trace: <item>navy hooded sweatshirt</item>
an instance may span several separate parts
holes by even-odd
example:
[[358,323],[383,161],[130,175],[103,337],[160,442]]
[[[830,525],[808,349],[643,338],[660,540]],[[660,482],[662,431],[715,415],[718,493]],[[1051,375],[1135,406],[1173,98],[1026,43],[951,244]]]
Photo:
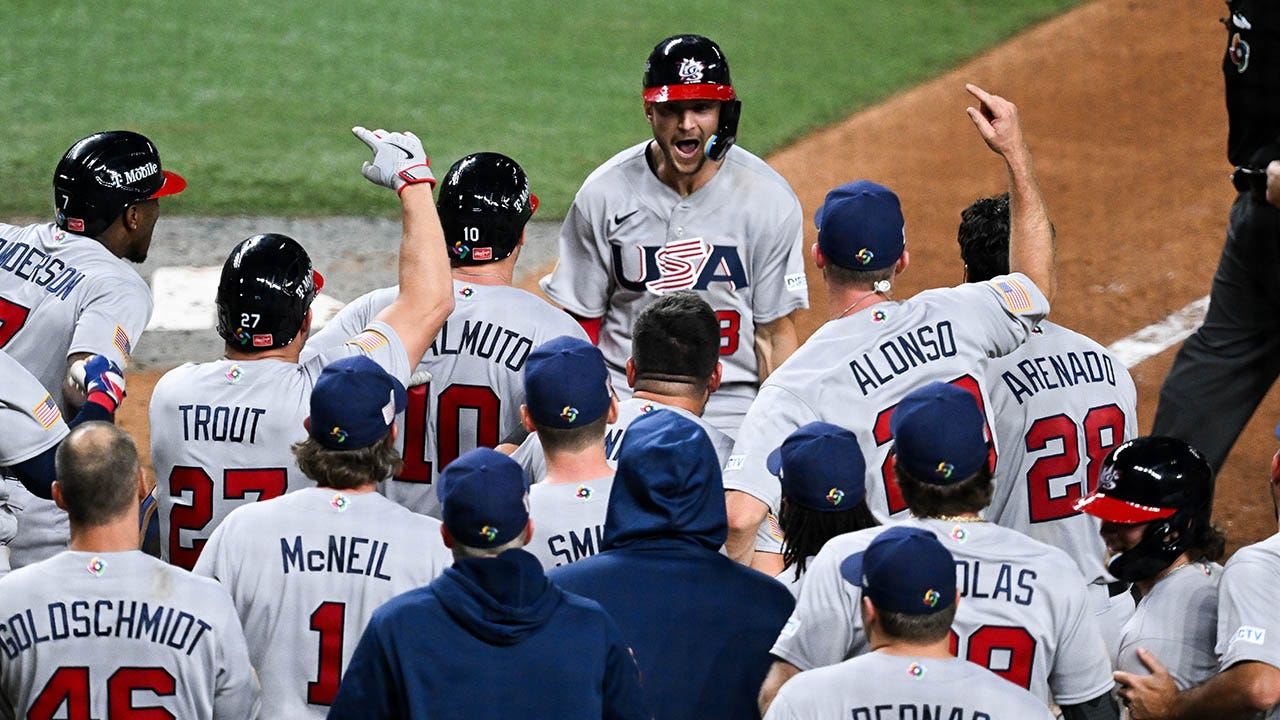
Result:
[[718,554],[727,536],[727,517],[719,464],[712,444],[701,427],[673,412],[663,410],[644,415],[631,424],[625,435],[608,506],[601,554],[550,571],[549,578],[563,589],[598,601],[616,622],[640,663],[646,702],[655,717],[663,720],[704,719],[728,720],[760,718],[755,699],[771,663],[769,651],[794,607],[794,598],[782,583]]
[[616,626],[595,602],[565,592],[548,582],[537,559],[523,550],[509,550],[494,558],[460,560],[429,585],[397,596],[375,611],[357,646],[328,715],[329,719],[430,718],[434,720],[476,720],[529,718],[641,720],[652,717],[643,707],[637,667]]

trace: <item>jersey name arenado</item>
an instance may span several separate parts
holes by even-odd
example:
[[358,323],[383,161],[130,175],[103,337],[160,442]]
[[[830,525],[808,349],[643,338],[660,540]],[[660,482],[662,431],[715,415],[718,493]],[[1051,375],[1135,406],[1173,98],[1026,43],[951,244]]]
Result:
[[376,493],[351,494],[315,486],[235,509],[213,533],[193,572],[218,580],[229,591],[244,628],[251,658],[263,689],[263,717],[324,719],[358,641],[374,610],[396,595],[427,584],[452,564],[452,556],[443,543],[438,520],[413,513]]
[[[901,523],[933,532],[956,559],[958,588],[962,596],[953,626],[952,644],[957,656],[984,666],[1048,703],[1076,704],[1098,697],[1112,687],[1111,662],[1086,591],[1086,585],[1074,561],[1063,552],[998,525],[911,518]],[[851,554],[862,551],[883,530],[883,526],[838,536],[827,543],[807,568],[795,611],[770,652],[803,670],[831,665],[869,650],[860,615],[861,589],[844,580],[839,566]]]
[[1106,549],[1099,533],[1100,519],[1074,510],[1073,503],[1096,488],[1100,465],[1109,451],[1137,434],[1136,389],[1127,369],[1107,350],[1089,338],[1045,320],[1022,347],[989,363],[985,385],[992,403],[995,433],[1000,451],[993,499],[986,514],[988,519],[1063,550],[1076,560],[1088,582],[1112,581],[1105,568]]
[[307,438],[302,422],[310,413],[310,394],[324,366],[342,357],[365,354],[404,383],[409,377],[408,358],[399,337],[390,326],[377,320],[347,342],[298,364],[274,359],[188,363],[165,374],[154,388],[150,404],[151,456],[157,484],[157,501],[162,558],[182,567],[191,568],[215,527],[236,507],[314,485],[298,468],[290,446]]
[[[384,493],[413,511],[438,517],[441,510],[435,491],[440,471],[456,457],[479,446],[494,447],[520,427],[520,406],[524,403],[523,368],[530,351],[556,336],[567,335],[586,340],[582,327],[567,314],[530,293],[513,287],[467,283],[454,279],[455,308],[414,371],[430,373],[431,380],[410,387],[407,411],[397,419],[405,467],[395,479],[386,483]],[[346,307],[308,343],[306,353],[334,348],[369,324],[373,317],[397,298],[397,286],[366,293]]]
[[0,717],[41,718],[173,717],[197,720],[257,718],[259,691],[240,624],[227,592],[212,580],[197,577],[137,551],[101,553],[66,551],[48,560],[13,572],[0,581],[0,697],[14,704],[15,715],[0,701]]
[[[717,173],[702,187],[684,198],[654,176],[646,156],[647,140],[615,155],[587,178],[574,200],[560,233],[558,266],[540,285],[551,299],[577,315],[602,319],[599,345],[614,376],[615,388],[626,397],[625,366],[631,351],[632,327],[641,310],[662,294],[683,289],[697,291],[717,313],[721,328],[722,389],[710,398],[707,419],[723,429],[735,428],[759,381],[754,344],[755,327],[809,306],[802,248],[802,212],[797,197],[783,178],[763,161],[737,145],[730,149]],[[733,421],[721,417],[720,406],[733,407]]]
[[977,395],[991,425],[990,405],[983,379],[987,359],[1011,352],[1026,341],[1032,328],[1049,312],[1048,301],[1025,275],[1015,273],[985,282],[927,291],[901,302],[880,302],[850,316],[826,322],[766,380],[748,414],[724,474],[725,489],[743,491],[766,503],[774,514],[779,510],[781,491],[778,479],[767,471],[766,458],[792,432],[809,421],[825,421],[851,430],[857,438],[867,465],[867,505],[880,520],[907,513],[895,480],[889,455],[892,443],[888,422],[894,407],[907,393],[934,381],[954,383]]

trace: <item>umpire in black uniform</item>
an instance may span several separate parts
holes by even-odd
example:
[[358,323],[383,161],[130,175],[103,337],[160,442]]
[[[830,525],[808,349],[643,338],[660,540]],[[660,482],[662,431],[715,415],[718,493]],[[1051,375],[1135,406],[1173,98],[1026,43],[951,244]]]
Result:
[[[1230,15],[1223,20],[1228,42],[1223,62],[1229,123],[1228,158],[1236,168],[1231,178],[1239,193],[1232,207],[1227,237],[1213,282],[1209,309],[1204,323],[1182,346],[1162,387],[1152,433],[1177,437],[1202,450],[1216,473],[1247,422],[1280,373],[1280,209],[1267,201],[1267,166],[1280,158],[1280,3],[1275,0],[1227,0]],[[1280,162],[1275,162],[1272,198],[1280,199]]]

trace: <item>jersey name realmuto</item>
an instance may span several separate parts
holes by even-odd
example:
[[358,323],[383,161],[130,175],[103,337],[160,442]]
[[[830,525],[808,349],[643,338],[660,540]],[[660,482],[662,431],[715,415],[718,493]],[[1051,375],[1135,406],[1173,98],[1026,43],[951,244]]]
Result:
[[226,591],[210,580],[196,576],[136,551],[101,553],[69,551],[10,574],[0,581],[0,693],[14,708],[0,701],[0,717],[45,718],[171,717],[196,719],[257,717],[259,691],[238,617]]
[[724,474],[724,488],[747,492],[778,512],[782,492],[777,478],[767,471],[766,458],[792,431],[809,422],[821,420],[847,428],[855,434],[867,463],[867,505],[880,520],[907,513],[893,476],[889,453],[892,443],[888,421],[896,404],[910,391],[934,381],[954,383],[976,394],[991,424],[990,405],[982,380],[986,359],[1017,349],[1049,310],[1047,299],[1025,275],[1015,273],[985,282],[927,291],[901,302],[882,302],[823,325],[766,381],[748,414]]
[[1001,451],[996,468],[995,492],[986,518],[1065,551],[1076,561],[1088,582],[1106,582],[1114,579],[1105,571],[1106,549],[1099,533],[1100,519],[1074,510],[1073,503],[1096,487],[1099,467],[1109,450],[1137,434],[1136,388],[1126,367],[1107,350],[1089,338],[1044,320],[1022,347],[988,363],[985,386],[992,401],[995,434]]
[[193,572],[218,580],[230,593],[246,632],[250,656],[263,686],[263,717],[324,717],[363,630],[376,608],[396,595],[429,583],[453,562],[443,543],[439,521],[411,512],[376,493],[348,493],[315,486],[235,509],[212,535]]
[[[647,140],[618,153],[591,174],[580,189],[561,229],[557,269],[540,283],[549,298],[577,315],[602,319],[599,343],[621,398],[627,395],[624,371],[631,349],[631,329],[639,313],[659,295],[678,290],[696,290],[717,313],[721,328],[722,391],[710,399],[706,415],[708,421],[733,435],[759,380],[754,341],[755,327],[809,306],[804,271],[802,213],[797,197],[785,180],[760,159],[739,146],[732,147],[715,175],[702,187],[683,198],[653,175],[646,157]],[[721,405],[741,406],[732,420],[720,414]]]
[[[429,374],[431,379],[410,387],[407,411],[397,419],[405,466],[398,476],[384,485],[385,494],[413,511],[438,517],[441,512],[435,489],[441,469],[459,455],[479,446],[493,447],[520,428],[520,405],[524,402],[523,367],[530,351],[556,336],[568,335],[586,340],[582,327],[567,314],[526,291],[503,285],[483,285],[454,280],[455,309],[415,369],[417,379]],[[342,310],[322,331],[309,341],[305,355],[332,348],[366,325],[375,314],[394,300],[398,290],[394,287],[376,290],[357,299]]]
[[[1047,702],[1074,704],[1095,698],[1112,688],[1111,661],[1087,595],[1086,584],[1074,561],[1062,551],[991,523],[909,518],[900,524],[931,530],[956,559],[957,587],[961,594],[951,640],[957,656],[981,664]],[[795,610],[771,652],[802,670],[830,665],[869,651],[860,616],[861,589],[844,580],[839,566],[851,554],[864,550],[882,530],[883,526],[838,536],[827,543],[806,570]]]
[[409,375],[408,357],[396,332],[383,322],[371,322],[366,330],[332,349],[297,364],[273,359],[189,363],[166,373],[156,385],[150,403],[151,457],[158,489],[157,502],[162,558],[182,567],[192,568],[213,529],[236,507],[314,485],[298,468],[290,447],[307,436],[302,422],[309,414],[310,393],[324,366],[342,357],[364,353],[404,383]]

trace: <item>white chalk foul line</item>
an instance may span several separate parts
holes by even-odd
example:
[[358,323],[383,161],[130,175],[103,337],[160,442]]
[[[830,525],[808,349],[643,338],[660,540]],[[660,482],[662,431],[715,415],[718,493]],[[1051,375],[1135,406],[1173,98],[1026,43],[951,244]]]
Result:
[[[216,310],[214,302],[220,277],[221,267],[172,266],[158,268],[152,273],[151,284],[155,307],[147,330],[173,331],[213,329],[216,325]],[[316,297],[312,304],[313,317],[312,328],[319,329],[346,304],[322,293]]]
[[1191,335],[1203,321],[1209,304],[1209,296],[1205,296],[1190,303],[1161,321],[1148,326],[1111,344],[1107,349],[1127,367],[1132,367],[1182,341]]

